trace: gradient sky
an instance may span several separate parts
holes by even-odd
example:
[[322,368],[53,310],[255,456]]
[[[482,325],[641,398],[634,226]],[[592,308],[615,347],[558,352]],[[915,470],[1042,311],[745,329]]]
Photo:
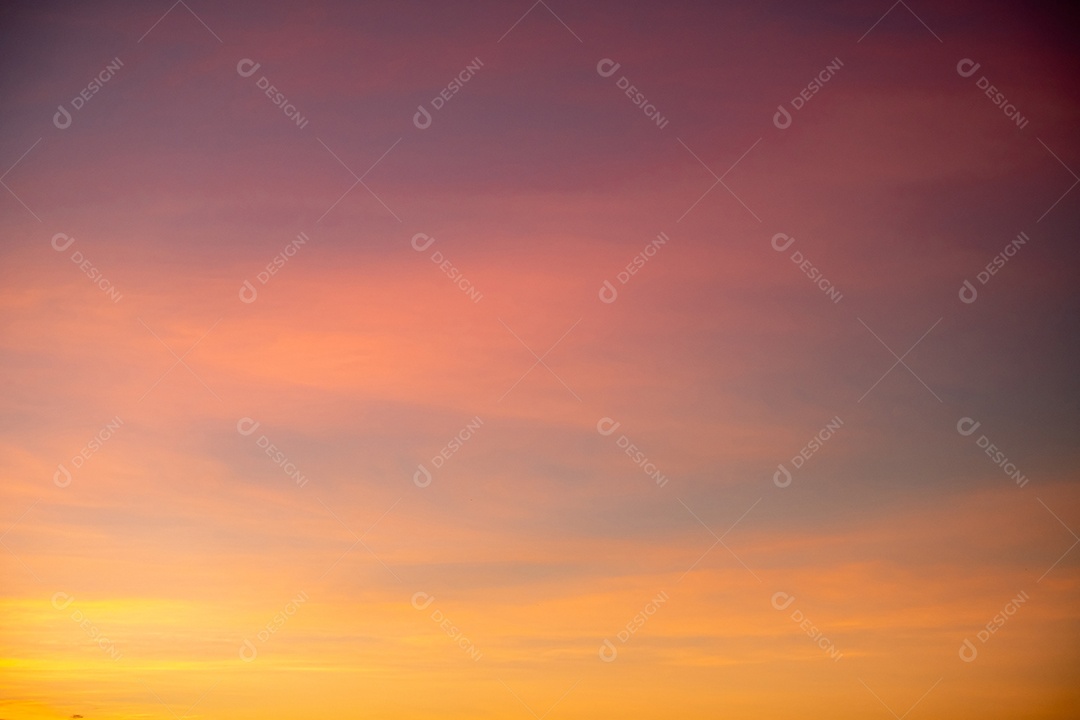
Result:
[[[1080,713],[1080,528],[1077,283],[1080,151],[1076,11],[1019,9],[1008,3],[669,3],[203,2],[8,3],[0,12],[0,363],[0,716],[8,720],[158,718],[911,718],[1070,718]],[[837,59],[840,68],[797,110],[791,101]],[[1023,232],[1028,238],[984,284],[977,276]],[[619,86],[632,83],[667,122],[660,128]],[[301,128],[259,86],[272,84],[306,121]],[[1026,121],[1021,128],[979,85],[993,85]],[[807,274],[812,266],[842,297],[834,302]],[[291,248],[265,284],[258,274]],[[413,122],[420,105],[432,116],[426,129]],[[792,115],[788,128],[773,121],[780,105]],[[464,71],[458,92],[432,103]],[[644,264],[618,277],[649,246]]]

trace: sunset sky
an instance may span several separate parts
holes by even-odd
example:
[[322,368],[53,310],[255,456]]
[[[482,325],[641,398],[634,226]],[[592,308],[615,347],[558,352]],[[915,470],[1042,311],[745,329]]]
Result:
[[1080,713],[1080,283],[1080,101],[1077,11],[1024,9],[1007,2],[562,2],[42,2],[0,8],[0,719],[426,719],[1076,718]]

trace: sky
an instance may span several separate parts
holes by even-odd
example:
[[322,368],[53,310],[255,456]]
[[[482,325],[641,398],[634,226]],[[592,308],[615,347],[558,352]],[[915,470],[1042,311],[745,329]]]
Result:
[[1080,523],[1077,236],[1080,214],[1076,10],[995,2],[558,2],[43,2],[0,8],[0,716],[6,720],[429,718],[1071,718],[1080,703]]

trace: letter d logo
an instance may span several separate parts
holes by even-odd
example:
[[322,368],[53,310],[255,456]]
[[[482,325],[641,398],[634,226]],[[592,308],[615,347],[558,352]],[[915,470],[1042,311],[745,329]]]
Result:
[[418,591],[412,596],[411,603],[416,610],[423,610],[432,604],[435,598],[429,594],[423,591]]
[[969,417],[964,417],[959,420],[956,427],[959,434],[963,436],[971,436],[977,428],[982,424]]
[[245,662],[250,662],[256,659],[257,655],[257,650],[250,640],[245,639],[243,644],[239,650],[239,657]]
[[966,58],[959,61],[956,67],[958,74],[962,77],[970,77],[978,70],[981,65],[968,58]]
[[[74,238],[69,236],[64,233],[58,233],[53,236],[51,243],[55,250],[61,252],[67,249],[74,242]],[[57,242],[62,240],[67,240],[62,245]]]
[[425,251],[436,240],[425,233],[417,233],[412,238],[411,243],[414,249],[419,252]]
[[248,416],[237,421],[237,429],[238,433],[244,436],[250,436],[261,424]]
[[617,648],[606,638],[604,642],[599,649],[599,656],[602,661],[607,662],[611,662],[615,660],[617,656]]
[[64,610],[71,604],[74,598],[65,592],[60,591],[54,594],[52,598],[52,604],[56,610]]
[[71,484],[72,478],[71,474],[62,463],[54,473],[53,480],[55,485],[61,488],[65,488]]
[[601,301],[607,304],[613,303],[617,299],[618,293],[615,287],[606,279],[599,292],[599,297]]
[[774,474],[774,483],[777,487],[784,488],[788,487],[792,481],[792,475],[783,464],[779,464],[777,470]]
[[977,298],[977,289],[967,280],[965,280],[959,292],[959,299],[966,304],[972,304]]
[[597,424],[597,431],[604,436],[610,436],[621,424],[608,417],[600,419]]
[[779,591],[772,596],[771,603],[776,610],[784,610],[790,606],[794,601],[795,597],[783,591]]
[[608,58],[604,58],[597,63],[597,71],[600,76],[607,78],[614,74],[621,66],[620,64]]
[[[794,243],[795,239],[784,233],[776,233],[771,240],[771,244],[775,251],[781,252],[784,251]],[[783,242],[781,246],[778,241]],[[786,242],[782,241],[786,240]]]
[[66,129],[72,124],[72,117],[68,110],[62,105],[58,105],[58,112],[54,114],[53,122],[56,127],[61,130]]
[[248,58],[244,58],[237,63],[237,71],[240,76],[246,78],[254,74],[262,65]]
[[413,122],[416,127],[421,130],[426,129],[432,124],[432,117],[423,105],[419,105],[418,110],[414,115]]
[[773,123],[779,130],[787,129],[792,124],[792,117],[783,105],[779,105],[778,109],[773,118]]
[[959,658],[965,662],[971,662],[975,660],[978,653],[977,649],[969,639],[965,639],[963,644],[959,647]]
[[432,483],[432,475],[423,464],[420,464],[417,471],[414,474],[413,479],[415,485],[423,489],[427,487]]
[[241,301],[247,304],[253,303],[257,298],[257,289],[247,280],[245,280],[239,292],[239,297]]

